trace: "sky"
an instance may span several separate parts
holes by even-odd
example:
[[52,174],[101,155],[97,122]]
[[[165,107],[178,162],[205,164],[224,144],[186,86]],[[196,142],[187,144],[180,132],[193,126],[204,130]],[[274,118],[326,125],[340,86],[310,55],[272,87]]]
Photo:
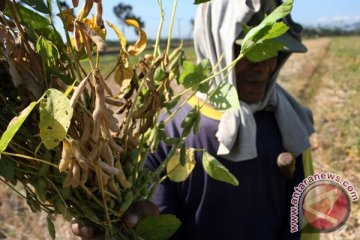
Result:
[[[292,12],[292,16],[295,21],[303,25],[309,26],[310,25],[343,24],[355,22],[360,22],[360,0],[294,0],[294,4]],[[141,17],[145,23],[145,31],[149,38],[155,38],[157,33],[160,20],[160,13],[158,0],[103,0],[104,12],[103,18],[118,26],[124,33],[127,39],[132,40],[137,39],[133,29],[127,28],[123,28],[113,12],[114,6],[121,2],[133,6],[133,14]],[[188,38],[192,36],[191,25],[190,21],[194,16],[197,6],[193,4],[194,0],[178,0],[178,2],[173,29],[173,37]],[[174,0],[162,0],[163,8],[165,12],[165,20],[163,28],[162,36],[167,36]],[[116,40],[116,36],[109,27],[108,31],[107,40]],[[70,6],[72,6],[71,1],[67,0]],[[80,0],[80,7],[84,0]]]

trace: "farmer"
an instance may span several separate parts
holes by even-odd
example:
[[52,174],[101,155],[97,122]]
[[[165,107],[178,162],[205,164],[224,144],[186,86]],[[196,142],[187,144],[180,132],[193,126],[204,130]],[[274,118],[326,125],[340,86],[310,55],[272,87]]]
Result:
[[[303,180],[306,171],[311,171],[303,161],[303,153],[310,148],[309,136],[314,132],[310,110],[306,110],[280,86],[276,82],[280,69],[292,52],[305,52],[306,48],[300,41],[301,26],[293,22],[289,16],[282,20],[290,27],[289,31],[277,40],[284,44],[284,48],[274,57],[258,63],[254,63],[245,58],[239,61],[234,70],[227,77],[217,76],[213,83],[213,88],[224,80],[236,86],[241,107],[234,111],[221,113],[208,104],[201,108],[201,118],[199,134],[190,134],[186,140],[186,148],[204,149],[218,160],[238,179],[239,185],[235,186],[213,179],[202,169],[202,151],[195,152],[196,166],[186,181],[178,183],[166,180],[160,185],[153,201],[159,208],[161,213],[175,214],[183,223],[173,239],[223,239],[288,240],[300,239],[300,233],[290,234],[290,203],[293,187]],[[194,30],[194,42],[198,60],[209,59],[214,67],[221,60],[219,67],[223,68],[239,55],[243,33],[243,24],[255,25],[278,5],[277,1],[263,0],[213,0],[200,6],[196,16]],[[189,111],[206,97],[199,93],[182,108],[166,127],[169,135],[178,136],[182,130],[180,124]],[[164,144],[160,144],[159,149],[148,158],[147,167],[154,169],[162,162],[170,149]],[[74,234],[82,235],[80,230],[87,229],[77,223],[72,225]]]

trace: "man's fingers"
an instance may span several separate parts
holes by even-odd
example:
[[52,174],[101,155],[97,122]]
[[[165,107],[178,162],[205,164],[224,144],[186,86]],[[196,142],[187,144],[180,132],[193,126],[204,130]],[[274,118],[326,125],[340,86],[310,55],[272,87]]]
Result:
[[135,227],[138,222],[140,219],[139,220],[139,215],[133,213],[130,213],[126,214],[123,218],[124,223],[127,227],[131,228]]
[[89,238],[93,237],[94,232],[92,227],[82,225],[77,219],[71,221],[71,227],[73,234],[86,239]]
[[123,221],[126,226],[130,228],[133,228],[139,221],[148,216],[155,216],[159,215],[159,210],[157,206],[153,203],[149,201],[145,200],[136,203],[127,211],[123,217]]

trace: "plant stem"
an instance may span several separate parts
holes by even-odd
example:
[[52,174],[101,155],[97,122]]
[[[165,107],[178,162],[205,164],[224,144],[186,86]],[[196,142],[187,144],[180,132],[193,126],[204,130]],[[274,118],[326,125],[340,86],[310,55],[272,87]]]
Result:
[[[165,126],[168,123],[171,118],[173,118],[176,113],[180,111],[185,104],[196,94],[196,92],[192,92],[181,104],[176,110],[169,115],[169,116],[164,122]],[[181,95],[180,93],[178,96]],[[187,90],[189,90],[188,88]]]
[[[76,77],[78,80],[79,81],[82,79],[79,68],[78,68],[77,64],[72,62],[73,61],[69,61],[71,74],[72,74],[73,78],[75,78],[75,75],[76,73]],[[71,52],[71,56],[70,59],[75,61],[74,57],[75,55],[73,47],[71,46],[71,42],[69,34],[66,28],[64,23],[63,22],[63,26],[67,42],[69,46],[68,46]],[[56,0],[56,1],[58,8],[59,12],[61,12],[61,8],[59,0]],[[73,73],[75,72],[75,74]]]
[[32,160],[46,164],[47,164],[55,168],[58,168],[58,165],[48,162],[48,161],[33,157],[27,156],[27,155],[12,153],[7,152],[3,151],[5,152],[0,153],[6,156],[11,156],[25,159],[30,160]]
[[[244,57],[244,55],[243,54],[239,54],[239,56],[232,62],[227,66],[225,68],[221,69],[217,72],[214,73],[208,77],[201,81],[195,84],[194,85],[193,87],[200,85],[207,82],[208,81],[212,79],[216,76],[228,70],[230,70],[235,66],[238,61]],[[177,95],[181,95],[185,94],[191,90],[193,89],[191,88],[189,88]]]
[[172,33],[174,22],[177,6],[178,0],[175,0],[174,3],[172,11],[171,19],[168,35],[168,39],[167,43],[166,54],[169,54],[169,52],[171,45],[171,41]]
[[153,54],[154,58],[155,59],[159,50],[159,46],[160,42],[162,29],[164,20],[164,16],[165,14],[162,7],[162,0],[158,0],[158,4],[160,9],[160,23],[159,23],[157,35],[155,45]]

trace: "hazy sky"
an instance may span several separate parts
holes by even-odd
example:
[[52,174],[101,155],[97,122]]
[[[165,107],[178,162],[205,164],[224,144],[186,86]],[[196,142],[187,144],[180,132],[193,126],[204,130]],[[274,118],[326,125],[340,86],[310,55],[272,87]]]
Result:
[[[304,25],[313,25],[335,23],[360,22],[360,0],[294,0],[294,5],[292,15],[294,20]],[[133,13],[136,15],[141,16],[145,23],[145,30],[149,37],[150,38],[155,38],[160,18],[160,12],[157,0],[103,0],[104,8],[104,18],[117,25],[121,29],[123,28],[119,26],[119,21],[113,12],[113,7],[121,2],[133,6]],[[196,9],[196,5],[193,5],[194,0],[178,0],[178,4],[173,31],[173,36],[183,38],[191,37],[191,26],[190,21],[194,16]],[[174,0],[162,0],[165,13],[165,21],[163,31],[163,36],[167,36],[169,22],[170,20]],[[129,28],[125,28],[125,34],[128,39],[134,39],[135,35],[133,30]],[[115,34],[108,27],[108,39],[116,39]],[[71,0],[66,1],[71,5]],[[80,0],[80,5],[84,2]]]

